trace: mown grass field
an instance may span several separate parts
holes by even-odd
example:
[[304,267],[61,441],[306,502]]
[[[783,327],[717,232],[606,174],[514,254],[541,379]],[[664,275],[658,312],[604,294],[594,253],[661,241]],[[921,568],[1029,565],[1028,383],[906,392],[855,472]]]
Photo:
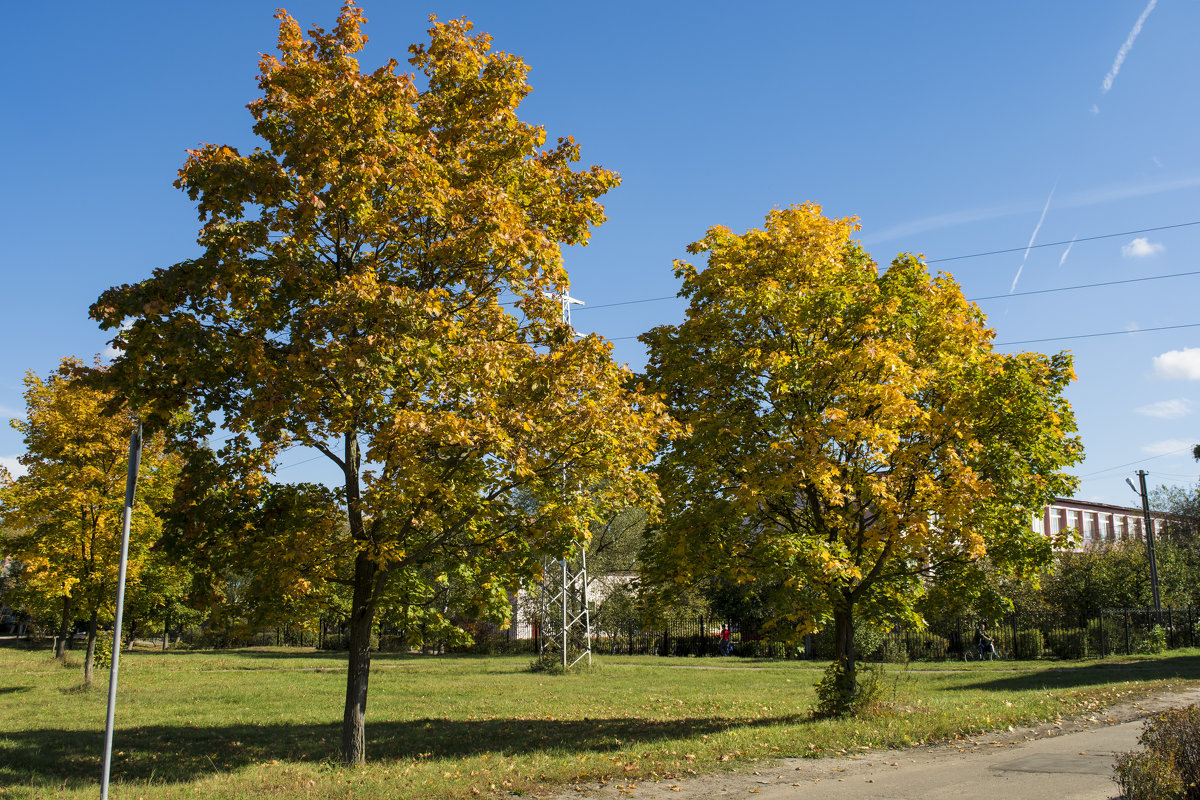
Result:
[[[674,778],[732,768],[775,756],[818,755],[907,745],[1071,715],[1151,692],[1200,683],[1200,650],[1175,651],[1161,656],[1082,662],[939,663],[888,668],[885,705],[869,719],[813,721],[808,713],[823,663],[605,657],[591,673],[556,676],[528,672],[528,657],[376,657],[372,672],[367,727],[369,765],[347,771],[336,762],[345,683],[343,654],[264,650],[255,651],[123,654],[113,774],[112,798],[409,798],[525,795],[555,787]],[[80,691],[81,669],[63,667],[46,652],[0,647],[0,798],[94,798],[98,794],[107,682],[91,691]]]

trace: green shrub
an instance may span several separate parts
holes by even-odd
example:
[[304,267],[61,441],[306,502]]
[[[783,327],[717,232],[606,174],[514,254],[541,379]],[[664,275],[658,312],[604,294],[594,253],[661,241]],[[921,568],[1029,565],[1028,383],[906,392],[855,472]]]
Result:
[[1086,630],[1082,628],[1055,630],[1050,632],[1047,636],[1047,643],[1050,649],[1056,657],[1064,659],[1076,659],[1085,658],[1089,655],[1088,642],[1088,635]]
[[1102,620],[1093,619],[1088,622],[1088,654],[1103,656],[1112,654],[1116,652],[1124,652],[1124,624],[1122,620],[1112,616],[1105,615]]
[[[855,651],[858,656],[870,660],[877,660],[872,657],[883,644],[887,637],[887,633],[871,626],[860,624],[855,627],[854,635]],[[813,658],[832,659],[838,656],[835,640],[835,626],[831,623],[824,628],[813,634]]]
[[858,624],[855,629],[854,634],[855,651],[859,657],[869,660],[880,660],[879,654],[888,638],[887,632],[868,625]]
[[550,675],[567,675],[577,673],[588,673],[596,671],[597,667],[586,659],[577,660],[582,652],[573,650],[569,654],[569,660],[577,662],[569,668],[563,667],[561,651],[547,651],[537,655],[529,664],[528,669],[532,672]]
[[1114,781],[1120,786],[1124,800],[1170,800],[1187,797],[1183,792],[1183,784],[1175,773],[1170,759],[1148,752],[1132,752],[1118,755],[1114,765]]
[[1140,634],[1134,649],[1140,653],[1155,654],[1164,652],[1167,648],[1167,637],[1166,632],[1161,625],[1154,625],[1150,630]]
[[874,660],[885,663],[893,663],[900,664],[907,663],[909,659],[908,651],[906,641],[895,637],[888,637],[876,651]]
[[1044,639],[1041,631],[1037,629],[1021,629],[1016,632],[1016,636],[1005,648],[1008,652],[1008,657],[1016,659],[1035,659],[1043,656],[1045,649]]
[[[510,639],[504,636],[493,636],[476,640],[466,651],[471,654],[484,655],[509,655],[530,653],[536,649],[536,641],[532,639]],[[595,652],[608,652],[611,648],[611,642],[605,641],[597,637],[593,641],[593,648]]]
[[1200,706],[1194,705],[1183,708],[1168,710],[1150,718],[1138,740],[1142,750],[1119,755],[1114,766],[1114,779],[1120,787],[1126,800],[1200,800]]
[[825,670],[822,678],[815,686],[817,701],[812,710],[813,717],[822,718],[854,715],[867,710],[876,704],[883,692],[882,668],[869,666],[859,663],[853,676],[849,672],[844,661],[838,660],[831,663]]
[[97,632],[94,645],[93,664],[94,668],[98,670],[107,669],[111,666],[113,647],[113,636],[111,631],[105,631],[101,630]]
[[905,638],[905,649],[908,659],[920,661],[934,661],[947,659],[950,643],[948,638],[935,634],[923,631],[907,632]]

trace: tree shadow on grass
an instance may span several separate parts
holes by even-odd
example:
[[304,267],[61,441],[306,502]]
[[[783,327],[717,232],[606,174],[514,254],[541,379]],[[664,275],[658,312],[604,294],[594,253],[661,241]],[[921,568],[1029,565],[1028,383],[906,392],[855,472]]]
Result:
[[[747,721],[708,717],[661,721],[626,718],[567,720],[492,719],[467,721],[430,718],[407,721],[369,721],[367,725],[368,759],[375,762],[429,758],[459,759],[489,753],[520,755],[546,750],[606,752],[627,748],[634,743],[712,734],[736,728],[751,728],[805,722],[808,717],[793,715]],[[119,730],[114,735],[113,776],[120,781],[152,780],[185,783],[200,777],[273,760],[309,763],[338,758],[341,724],[275,725],[181,726],[150,726]],[[0,786],[44,782],[77,786],[94,783],[100,774],[103,733],[47,729],[7,732],[0,747]]]
[[1121,661],[1081,664],[1077,666],[1059,666],[947,687],[947,690],[971,690],[1008,691],[1081,688],[1129,680],[1147,681],[1176,679],[1181,680],[1200,681],[1200,655],[1180,655],[1163,657],[1151,657],[1144,660]]

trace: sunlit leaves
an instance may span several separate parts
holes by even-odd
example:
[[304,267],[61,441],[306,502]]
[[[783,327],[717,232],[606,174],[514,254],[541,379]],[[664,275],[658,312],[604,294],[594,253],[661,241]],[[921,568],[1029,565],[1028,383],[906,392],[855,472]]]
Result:
[[[140,284],[110,289],[91,311],[110,330],[132,321],[119,335],[124,351],[112,372],[138,405],[160,414],[185,405],[197,410],[200,436],[217,422],[245,436],[226,445],[219,458],[245,475],[289,443],[319,448],[344,473],[343,485],[333,500],[345,507],[348,531],[321,527],[354,575],[329,573],[354,585],[353,624],[366,631],[377,604],[393,602],[396,592],[452,574],[461,586],[478,586],[478,608],[503,613],[495,598],[536,573],[541,556],[565,553],[584,539],[595,508],[655,503],[656,491],[645,466],[671,425],[659,400],[633,387],[629,371],[612,363],[610,345],[594,336],[577,339],[560,318],[552,293],[568,289],[560,247],[586,243],[592,227],[605,220],[599,199],[619,178],[603,168],[575,169],[580,149],[569,137],[546,149],[544,129],[520,120],[518,106],[529,90],[524,62],[493,47],[464,20],[432,23],[429,42],[412,46],[410,62],[423,77],[399,74],[392,60],[370,73],[361,73],[356,57],[364,43],[362,12],[347,2],[333,31],[313,28],[306,37],[293,19],[281,11],[278,53],[261,58],[260,97],[249,105],[263,148],[247,154],[220,144],[192,150],[176,184],[199,204],[201,256],[162,270]],[[536,513],[512,501],[516,494],[535,500]]]
[[708,255],[705,268],[675,263],[689,306],[685,323],[655,329],[642,338],[650,346],[649,378],[691,433],[669,448],[660,470],[666,515],[649,562],[650,573],[668,584],[715,571],[772,588],[780,615],[796,633],[821,624],[836,613],[856,609],[879,621],[915,618],[926,576],[988,557],[1011,570],[1048,558],[1048,545],[1029,530],[1028,521],[1047,499],[1068,491],[1072,481],[1061,471],[1080,456],[1072,414],[1061,394],[1073,376],[1068,356],[997,355],[982,314],[947,275],[930,276],[919,258],[901,254],[883,272],[852,238],[856,221],[826,219],[813,204],[770,212],[764,228],[739,235],[717,226],[688,251]]
[[[13,420],[13,425],[23,436],[26,452],[20,459],[28,474],[0,484],[0,524],[14,534],[6,551],[23,564],[22,591],[41,598],[44,606],[67,599],[78,617],[111,615],[114,606],[125,495],[129,439],[135,423],[129,410],[114,411],[114,393],[97,389],[82,377],[86,367],[79,361],[68,357],[46,380],[30,372],[25,379],[26,418]],[[179,471],[177,458],[164,453],[162,437],[152,436],[144,444],[137,500],[131,521],[128,573],[130,593],[138,594],[141,574],[153,557],[151,550],[162,528],[157,514],[170,496]],[[166,582],[155,581],[160,590]]]

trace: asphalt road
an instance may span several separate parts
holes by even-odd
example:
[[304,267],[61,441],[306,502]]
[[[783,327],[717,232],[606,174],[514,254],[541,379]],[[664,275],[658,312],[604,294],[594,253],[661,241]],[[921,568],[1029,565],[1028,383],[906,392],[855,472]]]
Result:
[[1111,774],[1115,755],[1135,748],[1146,716],[1167,708],[1200,703],[1200,688],[1177,694],[1165,695],[1104,710],[1086,718],[905,750],[874,752],[846,759],[784,759],[758,768],[755,772],[701,776],[687,780],[632,783],[617,781],[604,786],[591,786],[557,795],[558,800],[581,797],[706,800],[710,798],[752,797],[758,800],[874,800],[935,800],[983,797],[1014,800],[1051,798],[1055,800],[1108,800],[1119,795]]

